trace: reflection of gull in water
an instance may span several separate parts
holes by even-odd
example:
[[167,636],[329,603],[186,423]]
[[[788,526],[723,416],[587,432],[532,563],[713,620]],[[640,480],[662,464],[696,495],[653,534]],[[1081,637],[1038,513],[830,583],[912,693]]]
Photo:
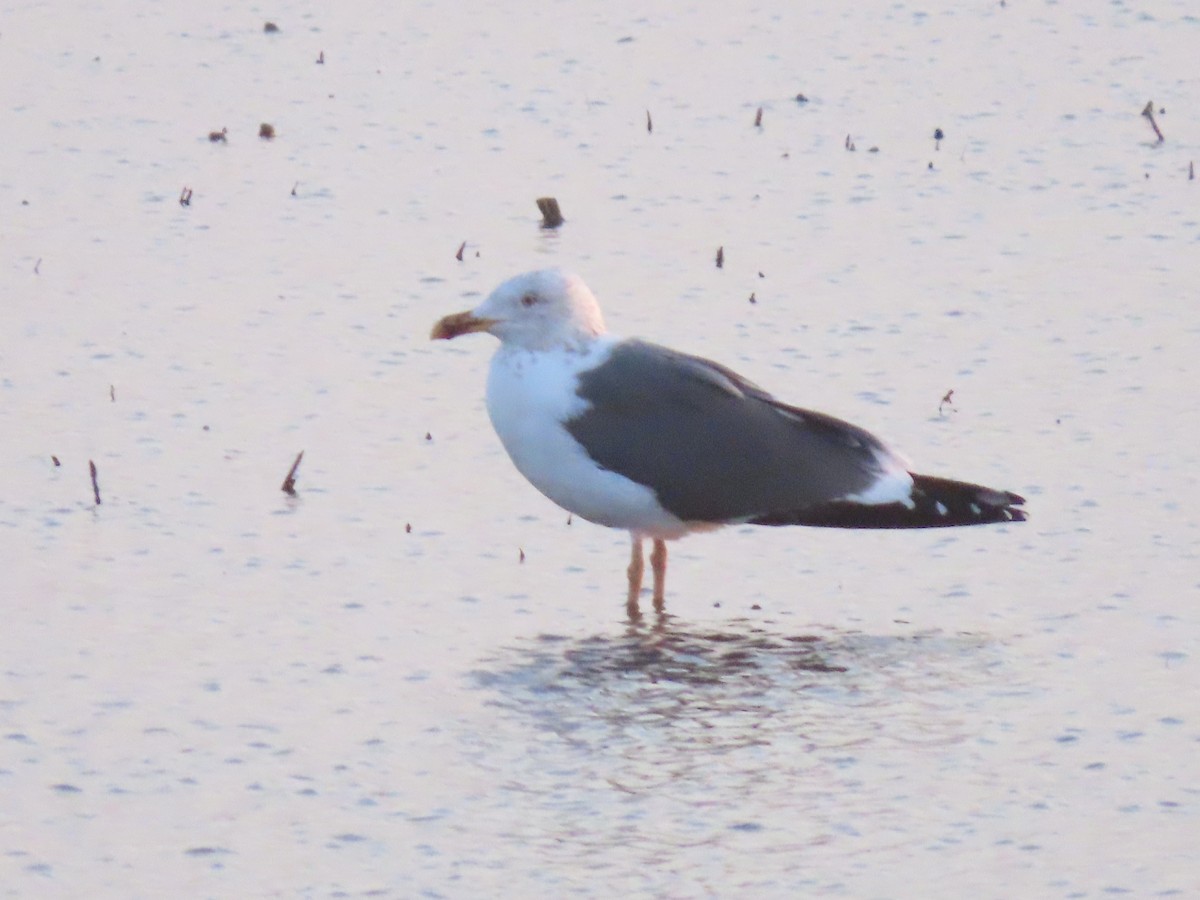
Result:
[[990,778],[989,770],[979,770],[978,744],[1004,728],[997,709],[1013,710],[1025,689],[1004,668],[1003,647],[985,636],[958,636],[934,632],[903,636],[788,629],[777,621],[732,620],[716,631],[667,617],[656,627],[631,627],[623,633],[582,637],[545,635],[502,648],[481,663],[473,677],[494,713],[470,738],[473,764],[489,778],[488,804],[475,821],[487,823],[490,808],[511,840],[511,807],[523,809],[519,838],[538,858],[567,860],[576,872],[617,864],[628,872],[654,871],[678,849],[713,846],[712,866],[719,872],[730,845],[778,862],[794,891],[771,879],[757,895],[812,896],[810,849],[836,842],[840,855],[862,852],[861,834],[868,830],[899,846],[928,838],[912,831],[913,798],[935,796],[951,777]]
[[[851,632],[791,634],[779,631],[776,624],[735,620],[716,630],[692,628],[664,615],[654,627],[631,626],[623,634],[573,638],[548,634],[502,651],[474,673],[477,684],[496,693],[496,702],[569,730],[597,722],[656,721],[664,725],[680,715],[701,724],[720,712],[722,731],[738,720],[760,738],[767,727],[762,715],[811,718],[816,710],[826,709],[839,718],[849,709],[884,707],[924,708],[929,698],[965,687],[977,689],[998,663],[992,639],[977,635],[946,635],[936,631],[903,636],[875,636]],[[825,735],[845,731],[846,721],[831,721]],[[863,722],[871,731],[883,724],[872,715]]]
[[738,631],[738,622],[733,622],[733,630],[694,631],[665,626],[661,619],[659,627],[647,630],[633,628],[618,638],[594,637],[573,643],[561,638],[544,637],[542,641],[562,646],[563,675],[585,682],[600,682],[612,675],[629,675],[643,678],[650,682],[666,681],[697,686],[713,684],[732,677],[743,677],[779,667],[806,672],[845,672],[845,667],[829,661],[821,638],[815,635],[780,636],[753,625]]

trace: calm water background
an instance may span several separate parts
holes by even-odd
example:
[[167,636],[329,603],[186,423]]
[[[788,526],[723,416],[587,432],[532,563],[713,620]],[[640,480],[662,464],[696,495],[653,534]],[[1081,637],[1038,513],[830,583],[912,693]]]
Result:
[[[547,3],[518,16],[505,4],[227,7],[100,2],[3,5],[0,19],[0,895],[25,897],[476,896],[1186,897],[1200,895],[1200,310],[1200,186],[1187,172],[1200,157],[1200,12],[1193,3],[790,4],[681,9],[675,4]],[[434,319],[473,304],[505,276],[548,263],[579,270],[603,300],[611,328],[721,359],[788,400],[850,418],[894,440],[923,471],[983,481],[1027,494],[1033,519],[1022,527],[898,534],[732,529],[675,544],[666,620],[624,621],[625,535],[568,519],[520,479],[492,434],[481,402],[490,338],[430,344]],[[535,197],[556,195],[569,222],[557,233],[538,230]],[[1159,147],[1139,110],[1152,98],[1167,140]],[[277,488],[301,448],[298,499]],[[87,461],[96,461],[103,505],[93,503]]]

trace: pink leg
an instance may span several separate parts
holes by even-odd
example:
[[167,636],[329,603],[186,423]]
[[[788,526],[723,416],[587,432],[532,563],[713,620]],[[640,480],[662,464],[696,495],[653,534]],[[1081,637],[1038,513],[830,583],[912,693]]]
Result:
[[654,579],[654,593],[653,597],[655,609],[660,612],[663,610],[665,599],[665,579],[668,555],[665,540],[655,538],[650,558]]
[[636,611],[641,588],[644,570],[643,539],[636,534],[631,534],[631,557],[628,569],[628,593],[627,606],[629,610]]

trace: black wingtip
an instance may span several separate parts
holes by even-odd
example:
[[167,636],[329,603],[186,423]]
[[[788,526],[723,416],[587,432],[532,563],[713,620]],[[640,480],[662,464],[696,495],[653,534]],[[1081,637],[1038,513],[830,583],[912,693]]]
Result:
[[803,509],[770,513],[751,520],[751,524],[774,526],[789,525],[858,529],[909,529],[953,527],[1027,521],[1028,512],[1020,506],[1026,502],[1020,495],[965,482],[914,474],[911,498],[907,503],[868,504],[855,501],[837,500]]

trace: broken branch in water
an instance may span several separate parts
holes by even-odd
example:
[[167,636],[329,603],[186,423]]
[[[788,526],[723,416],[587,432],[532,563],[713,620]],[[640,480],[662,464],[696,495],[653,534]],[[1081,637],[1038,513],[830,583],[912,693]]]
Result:
[[300,451],[294,461],[281,486],[281,490],[290,496],[296,496],[295,483],[297,471],[305,451]]
[[97,473],[97,468],[94,462],[89,459],[89,467],[95,502],[96,506],[101,505],[101,499],[98,486]]
[[1154,117],[1153,101],[1149,101],[1142,111],[1141,115],[1148,119],[1157,137],[1158,143],[1165,143],[1165,138]]
[[552,229],[557,228],[563,224],[565,220],[561,213],[557,200],[552,197],[537,198],[536,203],[543,216],[541,227],[545,229]]

